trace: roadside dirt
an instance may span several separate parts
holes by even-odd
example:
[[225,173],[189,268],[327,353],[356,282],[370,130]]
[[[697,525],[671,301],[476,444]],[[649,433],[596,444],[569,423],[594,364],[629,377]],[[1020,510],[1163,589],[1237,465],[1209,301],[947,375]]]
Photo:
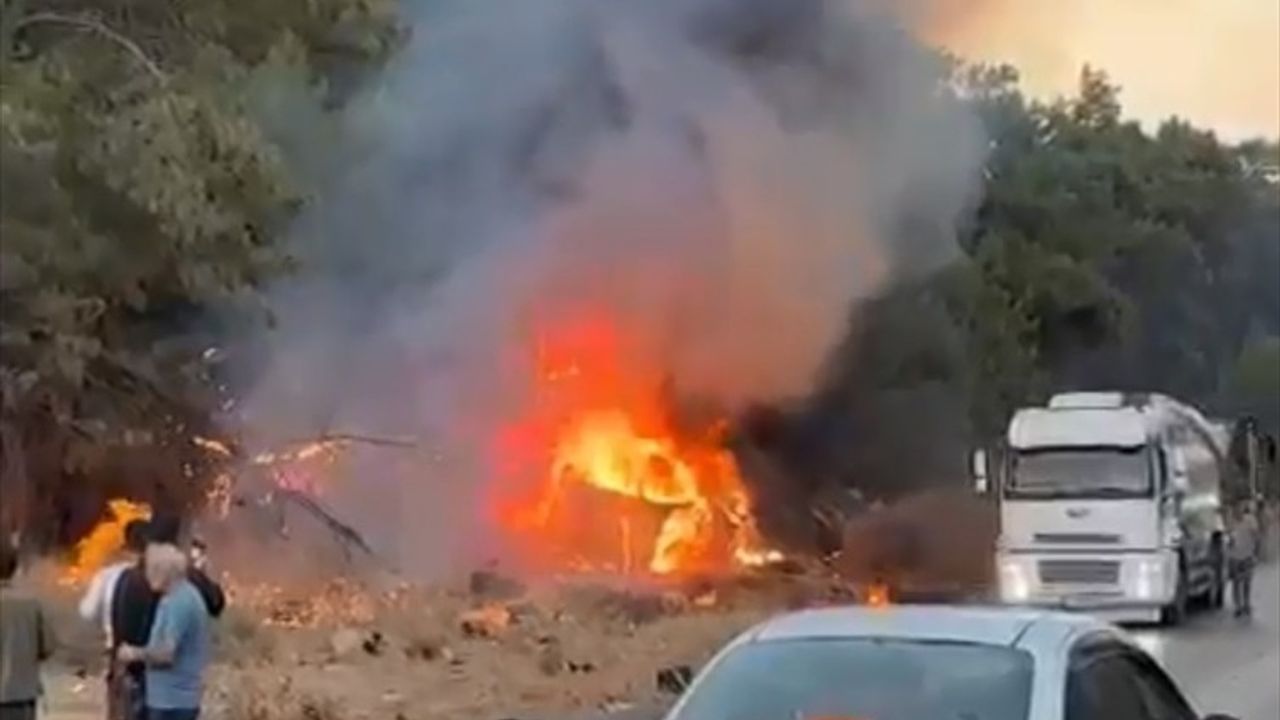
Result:
[[[769,615],[792,608],[858,601],[860,583],[885,565],[895,570],[892,582],[921,582],[964,591],[983,582],[990,531],[989,509],[942,494],[870,513],[847,527],[842,554],[826,562],[795,562],[734,577],[660,586],[577,577],[532,587],[484,571],[445,587],[409,587],[391,579],[336,579],[314,587],[244,588],[226,579],[232,606],[216,626],[216,663],[208,683],[203,719],[221,720],[560,720],[625,716],[629,709],[660,707],[670,699],[656,690],[656,673],[677,664],[697,668],[734,635]],[[71,610],[72,597],[65,592],[50,597],[55,623],[65,641],[62,657],[48,675],[47,717],[56,720],[86,720],[102,716],[101,641]]]

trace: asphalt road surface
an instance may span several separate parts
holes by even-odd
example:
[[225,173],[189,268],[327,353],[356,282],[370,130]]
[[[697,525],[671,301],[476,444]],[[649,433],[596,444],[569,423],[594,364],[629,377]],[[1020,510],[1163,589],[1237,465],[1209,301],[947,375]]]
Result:
[[1201,714],[1224,713],[1245,720],[1280,720],[1280,568],[1273,562],[1258,569],[1254,582],[1254,616],[1247,621],[1234,618],[1229,607],[1219,612],[1193,614],[1184,626],[1173,629],[1136,629],[1131,632],[1165,667]]

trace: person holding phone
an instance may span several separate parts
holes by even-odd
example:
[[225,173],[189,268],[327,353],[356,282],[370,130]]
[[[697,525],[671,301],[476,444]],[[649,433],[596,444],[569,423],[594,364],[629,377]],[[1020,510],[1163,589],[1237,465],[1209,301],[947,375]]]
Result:
[[[113,652],[123,672],[117,682],[121,699],[116,703],[123,709],[112,720],[145,720],[145,710],[142,699],[146,694],[147,675],[143,661],[125,659],[128,654],[120,655],[117,650],[123,645],[145,648],[150,637],[160,598],[148,581],[142,562],[121,574],[112,602]],[[162,515],[151,519],[148,528],[148,551],[155,547],[169,547],[183,557],[186,578],[199,594],[210,617],[217,619],[225,609],[225,596],[220,585],[209,576],[207,558],[201,542],[194,543],[192,550],[199,559],[198,564],[178,549],[181,524],[180,519],[172,515]]]
[[145,666],[145,704],[147,720],[195,720],[199,716],[203,690],[203,678],[210,659],[210,616],[204,599],[190,580],[188,558],[173,544],[150,545],[146,551],[145,572],[150,588],[160,597],[146,645],[122,644],[118,651],[120,661]]

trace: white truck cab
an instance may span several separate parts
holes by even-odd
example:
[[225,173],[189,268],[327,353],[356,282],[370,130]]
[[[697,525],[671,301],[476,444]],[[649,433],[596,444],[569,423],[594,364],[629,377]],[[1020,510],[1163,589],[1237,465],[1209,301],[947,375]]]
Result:
[[998,495],[1000,531],[996,554],[996,575],[1000,600],[1006,604],[1044,606],[1083,610],[1116,621],[1181,622],[1191,599],[1200,597],[1211,607],[1221,607],[1225,583],[1221,490],[1226,453],[1217,430],[1195,409],[1159,395],[1105,392],[1055,395],[1045,407],[1019,409],[1010,422],[1003,461],[996,473],[984,452],[975,453],[974,472],[978,489]]

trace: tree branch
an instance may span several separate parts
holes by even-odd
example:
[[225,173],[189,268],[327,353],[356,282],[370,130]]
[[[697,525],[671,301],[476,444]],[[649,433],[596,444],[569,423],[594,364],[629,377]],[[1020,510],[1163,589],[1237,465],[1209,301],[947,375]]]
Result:
[[[135,42],[96,19],[84,16],[72,16],[49,12],[40,12],[23,17],[15,22],[9,32],[14,35],[22,28],[37,24],[59,24],[93,32],[115,43],[132,55],[155,80],[163,85],[169,79],[156,62],[149,57]],[[8,53],[8,47],[3,51]]]
[[366,444],[377,446],[407,448],[416,448],[419,444],[415,441],[409,439],[373,436],[349,433],[324,433],[315,440],[320,442],[331,441]]

